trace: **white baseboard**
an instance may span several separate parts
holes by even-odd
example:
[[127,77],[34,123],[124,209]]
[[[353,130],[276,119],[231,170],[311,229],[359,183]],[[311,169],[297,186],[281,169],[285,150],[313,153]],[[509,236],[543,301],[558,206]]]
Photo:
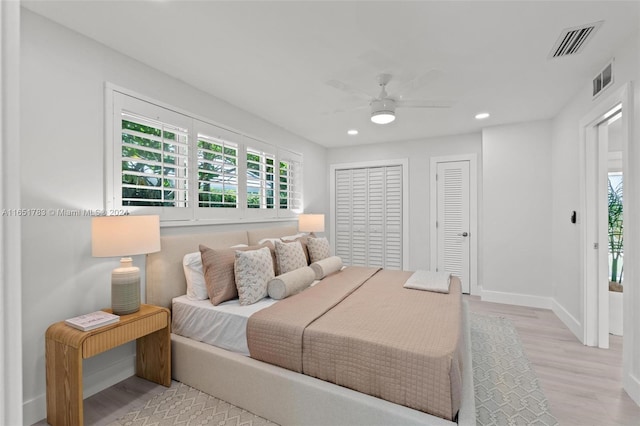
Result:
[[547,297],[505,292],[486,290],[480,287],[479,288],[482,301],[530,307],[546,309],[552,309],[553,301],[552,297]]
[[629,374],[623,378],[624,389],[631,398],[636,404],[640,406],[640,380],[632,374]]
[[556,315],[564,324],[576,337],[581,343],[584,343],[584,330],[581,322],[572,315],[561,305],[556,301],[558,300],[553,299],[553,303],[552,310]]
[[[84,376],[83,385],[83,399],[93,395],[130,377],[135,374],[135,355],[123,359],[105,368],[88,375]],[[46,394],[42,394],[34,398],[23,403],[23,418],[24,424],[29,425],[36,423],[46,417]]]

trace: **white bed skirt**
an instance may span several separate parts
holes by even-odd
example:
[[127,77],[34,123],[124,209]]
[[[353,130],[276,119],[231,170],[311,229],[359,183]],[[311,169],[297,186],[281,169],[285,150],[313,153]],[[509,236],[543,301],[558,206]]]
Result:
[[[327,382],[297,373],[177,335],[172,335],[172,374],[174,379],[284,426],[289,425],[431,425],[435,426],[456,424],[446,420]],[[467,426],[476,426],[471,356],[468,306],[463,302],[464,351],[463,386],[462,402],[457,424]]]

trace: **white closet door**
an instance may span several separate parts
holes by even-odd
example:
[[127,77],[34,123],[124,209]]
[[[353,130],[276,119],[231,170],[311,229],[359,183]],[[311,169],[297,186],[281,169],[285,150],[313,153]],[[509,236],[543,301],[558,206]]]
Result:
[[352,242],[351,265],[364,266],[368,266],[368,258],[367,254],[368,250],[367,242],[368,224],[368,181],[368,176],[367,169],[352,169],[351,194],[351,205],[352,219],[351,240]]
[[469,190],[469,161],[464,161],[438,163],[437,174],[437,221],[438,257],[437,266],[438,270],[445,271],[457,276],[461,279],[463,292],[468,293],[470,289],[470,246],[469,221],[470,213]]
[[385,208],[385,228],[386,233],[385,240],[385,260],[384,267],[388,269],[402,269],[403,261],[403,243],[402,239],[403,233],[403,214],[402,210],[403,202],[402,195],[403,191],[402,170],[401,166],[386,167],[386,185]]
[[334,245],[335,249],[335,255],[340,257],[346,265],[350,265],[352,262],[351,256],[352,252],[351,247],[352,212],[351,197],[351,170],[336,170],[335,179],[335,225],[336,229]]
[[368,265],[384,266],[385,220],[385,168],[381,167],[368,169],[368,233],[367,237],[368,255]]
[[336,255],[341,257],[345,264],[361,266],[377,266],[393,269],[401,269],[403,264],[402,179],[402,166],[383,166],[376,167],[335,170],[335,221],[336,225],[335,242]]

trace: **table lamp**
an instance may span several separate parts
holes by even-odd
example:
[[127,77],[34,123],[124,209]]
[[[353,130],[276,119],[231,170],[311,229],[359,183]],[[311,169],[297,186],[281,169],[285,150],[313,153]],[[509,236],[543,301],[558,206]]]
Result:
[[307,232],[311,233],[316,232],[324,232],[324,214],[300,214],[298,217],[298,230],[301,232]]
[[140,269],[133,265],[131,256],[156,252],[160,250],[160,239],[159,216],[107,216],[92,218],[92,257],[121,257],[120,266],[112,271],[111,280],[112,306],[113,314],[122,315],[133,313],[140,309]]

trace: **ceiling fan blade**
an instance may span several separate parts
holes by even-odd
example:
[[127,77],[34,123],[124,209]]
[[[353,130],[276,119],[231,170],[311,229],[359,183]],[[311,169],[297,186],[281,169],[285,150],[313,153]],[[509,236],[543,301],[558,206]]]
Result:
[[405,83],[398,88],[397,91],[401,98],[405,94],[412,93],[418,90],[429,83],[434,82],[442,76],[443,72],[437,69],[431,69],[425,73]]
[[321,115],[329,115],[342,113],[347,112],[355,111],[371,107],[368,105],[362,105],[360,106],[354,107],[340,108],[329,111],[322,112]]
[[395,102],[397,107],[416,108],[451,108],[456,102],[449,100],[399,100]]
[[340,81],[336,80],[330,80],[325,83],[334,88],[350,94],[360,98],[367,99],[365,100],[369,101],[374,97],[358,89],[352,87]]

